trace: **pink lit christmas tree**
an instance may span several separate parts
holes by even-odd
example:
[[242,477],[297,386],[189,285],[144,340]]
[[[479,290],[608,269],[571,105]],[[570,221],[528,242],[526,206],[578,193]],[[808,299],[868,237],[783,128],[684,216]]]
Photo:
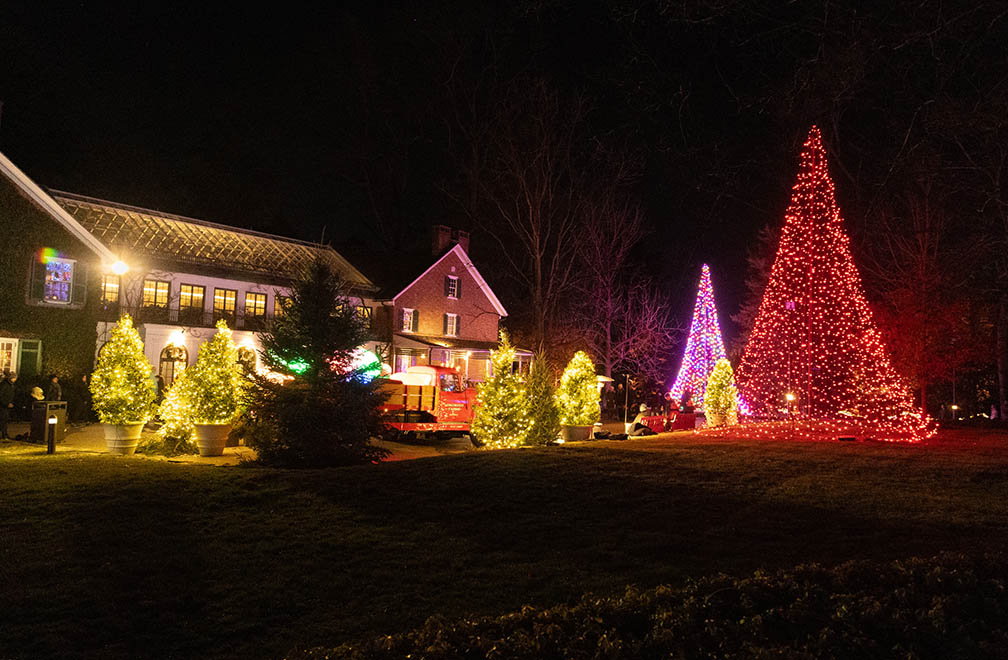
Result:
[[704,263],[702,270],[690,331],[684,353],[682,364],[670,393],[673,400],[678,400],[685,391],[691,391],[696,408],[702,409],[708,377],[718,360],[727,357],[718,320],[708,266]]
[[860,276],[853,261],[828,169],[819,129],[813,126],[803,147],[800,167],[770,278],[737,373],[737,380],[743,412],[770,423],[761,425],[767,438],[783,433],[818,439],[836,434],[856,434],[877,439],[917,441],[934,433],[932,421],[914,406],[910,392],[891,365],[864,294]]

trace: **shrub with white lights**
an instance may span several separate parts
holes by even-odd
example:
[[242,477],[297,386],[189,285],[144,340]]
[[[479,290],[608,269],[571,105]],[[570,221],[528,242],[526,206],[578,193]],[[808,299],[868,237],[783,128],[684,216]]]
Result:
[[[715,364],[708,378],[706,387],[705,411],[709,425],[724,425],[731,426],[738,424],[738,392],[734,382],[734,376],[731,364],[726,358],[720,358]],[[711,424],[712,420],[717,424]]]
[[238,352],[232,338],[232,333],[224,320],[217,322],[217,332],[210,341],[203,343],[200,347],[196,363],[185,371],[190,371],[186,388],[186,396],[191,406],[192,419],[195,423],[208,424],[229,424],[240,414],[245,382],[238,360]]
[[591,426],[600,419],[600,396],[594,363],[584,351],[578,351],[570,361],[562,375],[557,395],[557,401],[560,412],[560,423],[566,426]]
[[155,409],[156,389],[152,375],[153,369],[144,352],[144,345],[130,317],[125,314],[112,330],[109,339],[100,352],[90,385],[94,410],[102,424],[129,424],[145,422],[150,419]]
[[503,333],[498,350],[491,352],[492,375],[479,386],[477,395],[478,403],[471,425],[471,430],[477,442],[488,448],[500,448],[515,447],[524,443],[529,424],[525,387],[519,374],[513,373],[511,369],[517,353]]

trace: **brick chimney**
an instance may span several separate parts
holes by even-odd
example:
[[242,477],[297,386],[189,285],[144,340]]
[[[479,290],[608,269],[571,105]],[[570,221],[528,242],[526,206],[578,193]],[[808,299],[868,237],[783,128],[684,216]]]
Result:
[[445,225],[434,225],[432,234],[433,238],[432,243],[432,251],[434,256],[440,256],[450,249],[456,244],[460,245],[464,251],[468,253],[470,241],[470,235],[468,231],[455,229]]

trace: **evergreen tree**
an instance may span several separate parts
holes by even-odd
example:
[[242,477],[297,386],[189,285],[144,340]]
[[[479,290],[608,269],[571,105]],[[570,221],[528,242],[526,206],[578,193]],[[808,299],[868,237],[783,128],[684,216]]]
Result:
[[477,442],[489,448],[501,448],[514,447],[525,443],[530,421],[525,385],[520,376],[511,370],[517,353],[503,332],[498,350],[491,352],[491,376],[479,385],[477,396],[478,403],[471,425],[471,430]]
[[238,360],[238,352],[232,338],[232,333],[223,319],[217,322],[217,331],[211,339],[200,346],[196,363],[186,371],[192,370],[186,379],[186,390],[180,390],[180,395],[184,392],[190,406],[193,422],[209,424],[233,422],[240,411],[245,383]]
[[296,467],[325,467],[378,461],[389,452],[370,443],[371,438],[380,437],[385,428],[381,408],[384,398],[374,383],[355,377],[359,373],[352,367],[354,353],[368,338],[367,327],[354,311],[354,301],[348,297],[349,287],[320,258],[312,264],[303,278],[293,283],[283,312],[260,337],[263,364],[286,377],[282,382],[255,375],[248,413],[237,431],[257,452],[259,461],[266,464]]
[[877,438],[893,440],[918,440],[933,433],[933,423],[915,407],[907,386],[893,368],[865,296],[859,272],[855,266],[834,191],[819,130],[813,126],[802,150],[800,167],[767,287],[739,367],[738,380],[743,410],[761,419],[797,419],[817,422],[800,431],[798,435],[833,434],[855,425]]
[[561,424],[567,426],[591,426],[600,419],[600,396],[594,363],[584,351],[578,351],[571,359],[562,375],[557,396]]
[[706,389],[705,409],[709,423],[713,417],[720,418],[720,424],[731,426],[738,424],[738,393],[734,381],[734,374],[730,363],[727,359],[723,358],[717,361],[708,378]]
[[725,349],[714,300],[709,268],[707,264],[703,264],[690,330],[680,369],[670,392],[672,399],[678,401],[686,391],[692,392],[696,408],[703,409],[707,379],[717,361],[726,357]]
[[143,343],[130,317],[124,314],[112,331],[109,339],[100,352],[90,385],[94,409],[101,422],[107,424],[128,424],[148,421],[155,410],[156,387],[152,376],[153,368],[145,356]]
[[159,416],[162,421],[162,425],[158,432],[160,439],[160,445],[157,449],[169,454],[186,453],[196,453],[197,447],[194,441],[194,419],[191,401],[190,369],[186,368],[177,373],[159,409]]
[[553,377],[547,361],[542,357],[537,357],[532,362],[527,384],[528,426],[524,443],[528,445],[543,445],[555,441],[560,431],[560,414],[556,399],[556,389],[553,383]]

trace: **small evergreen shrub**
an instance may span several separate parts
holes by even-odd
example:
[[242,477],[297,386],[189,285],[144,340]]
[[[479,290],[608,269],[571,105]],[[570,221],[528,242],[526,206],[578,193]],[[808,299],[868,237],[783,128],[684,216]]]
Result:
[[705,410],[708,414],[708,422],[711,414],[721,418],[721,424],[731,426],[738,424],[738,392],[734,382],[733,370],[729,361],[722,357],[716,363],[708,377],[706,392],[704,399]]
[[549,365],[544,358],[537,357],[532,361],[526,389],[528,415],[528,425],[523,444],[530,445],[544,445],[554,441],[560,432],[560,414],[556,399],[556,390]]
[[147,422],[155,411],[156,387],[153,375],[153,368],[144,354],[144,345],[130,317],[124,314],[112,330],[109,339],[100,352],[90,385],[93,408],[102,424],[126,424]]
[[562,375],[557,395],[557,401],[560,413],[560,424],[567,426],[591,426],[600,419],[600,396],[594,363],[584,351],[578,351],[571,359]]
[[163,424],[158,430],[158,439],[149,441],[144,447],[145,453],[157,453],[171,456],[181,454],[194,454],[199,451],[194,439],[194,413],[191,401],[192,395],[191,390],[190,369],[186,368],[177,374],[159,409],[159,416]]

